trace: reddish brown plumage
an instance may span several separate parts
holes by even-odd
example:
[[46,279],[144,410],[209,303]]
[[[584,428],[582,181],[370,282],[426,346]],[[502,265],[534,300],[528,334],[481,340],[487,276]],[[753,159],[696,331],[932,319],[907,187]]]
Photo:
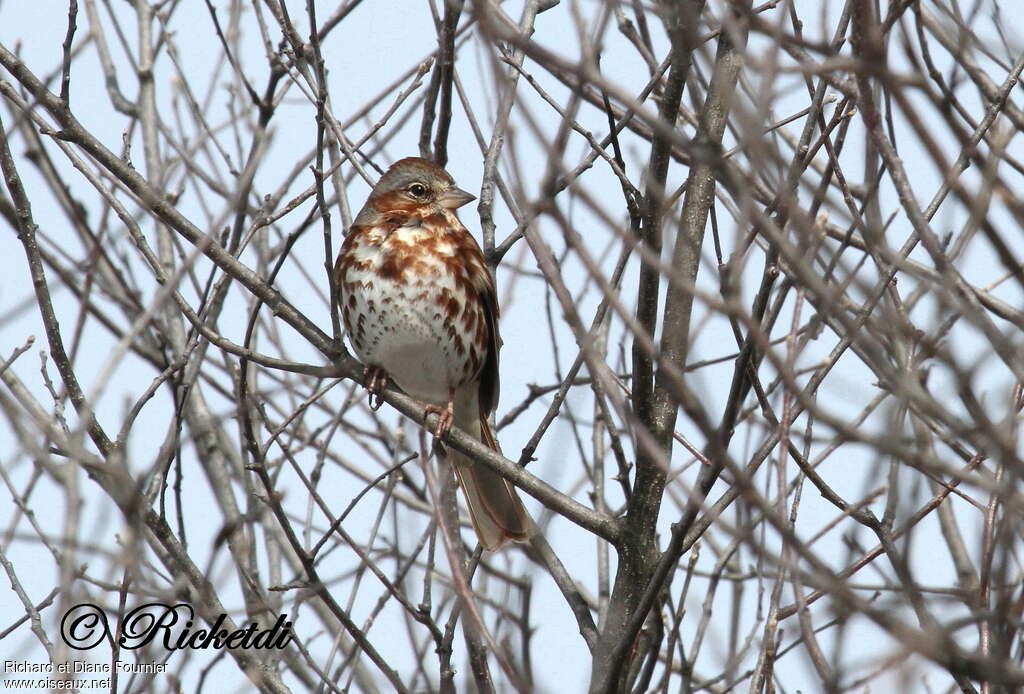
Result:
[[[352,346],[368,370],[371,395],[390,379],[412,396],[423,401],[441,417],[437,434],[444,434],[454,423],[497,451],[497,444],[486,422],[498,400],[498,310],[493,279],[478,245],[456,216],[455,209],[474,198],[456,187],[449,173],[420,158],[407,158],[395,163],[379,181],[349,230],[338,257],[335,272],[343,321]],[[452,451],[449,455],[464,490],[478,537],[486,549],[495,549],[507,541],[526,539],[533,527],[512,485],[488,468]]]

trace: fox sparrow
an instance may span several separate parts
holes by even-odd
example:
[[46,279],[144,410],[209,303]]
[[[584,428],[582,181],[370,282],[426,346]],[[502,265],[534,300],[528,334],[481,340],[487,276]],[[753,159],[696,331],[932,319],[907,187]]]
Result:
[[[440,415],[435,435],[442,436],[454,424],[495,450],[499,448],[486,419],[498,402],[498,312],[494,282],[479,247],[454,212],[475,197],[455,186],[451,175],[423,158],[406,158],[395,163],[379,180],[345,238],[334,270],[345,329],[357,356],[366,366],[366,380],[371,399],[382,391],[390,379],[411,396],[426,403],[427,411]],[[482,546],[494,551],[508,540],[524,540],[533,526],[513,486],[496,472],[451,449],[448,454],[465,495],[472,521]]]

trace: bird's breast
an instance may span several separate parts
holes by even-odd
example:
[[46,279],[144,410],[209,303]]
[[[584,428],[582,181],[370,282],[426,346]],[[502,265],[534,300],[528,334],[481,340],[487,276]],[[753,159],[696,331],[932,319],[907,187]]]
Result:
[[431,238],[425,243],[423,233],[414,228],[398,227],[380,243],[359,243],[348,249],[348,256],[339,266],[340,301],[346,330],[355,352],[364,363],[383,368],[410,395],[429,402],[444,403],[449,389],[458,387],[477,377],[487,348],[487,329],[482,307],[465,275],[465,268],[455,261],[456,250],[451,243]]

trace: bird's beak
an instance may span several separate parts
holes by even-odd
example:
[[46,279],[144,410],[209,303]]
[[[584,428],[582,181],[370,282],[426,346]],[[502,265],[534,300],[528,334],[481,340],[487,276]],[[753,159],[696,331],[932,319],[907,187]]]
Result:
[[449,209],[456,209],[476,199],[475,196],[467,192],[456,187],[452,187],[444,192],[437,200],[438,204],[443,207]]

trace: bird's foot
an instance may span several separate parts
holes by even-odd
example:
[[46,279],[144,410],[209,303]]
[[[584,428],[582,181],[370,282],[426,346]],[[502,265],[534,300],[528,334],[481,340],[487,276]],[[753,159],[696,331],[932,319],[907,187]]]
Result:
[[436,414],[438,417],[438,422],[435,428],[434,433],[435,437],[440,438],[447,434],[451,430],[454,420],[454,393],[450,393],[449,400],[445,406],[433,405],[428,404],[425,409],[426,414]]
[[383,403],[382,394],[387,387],[390,381],[388,374],[383,368],[374,366],[366,366],[363,375],[366,389],[369,395],[369,406],[372,411],[378,410]]

